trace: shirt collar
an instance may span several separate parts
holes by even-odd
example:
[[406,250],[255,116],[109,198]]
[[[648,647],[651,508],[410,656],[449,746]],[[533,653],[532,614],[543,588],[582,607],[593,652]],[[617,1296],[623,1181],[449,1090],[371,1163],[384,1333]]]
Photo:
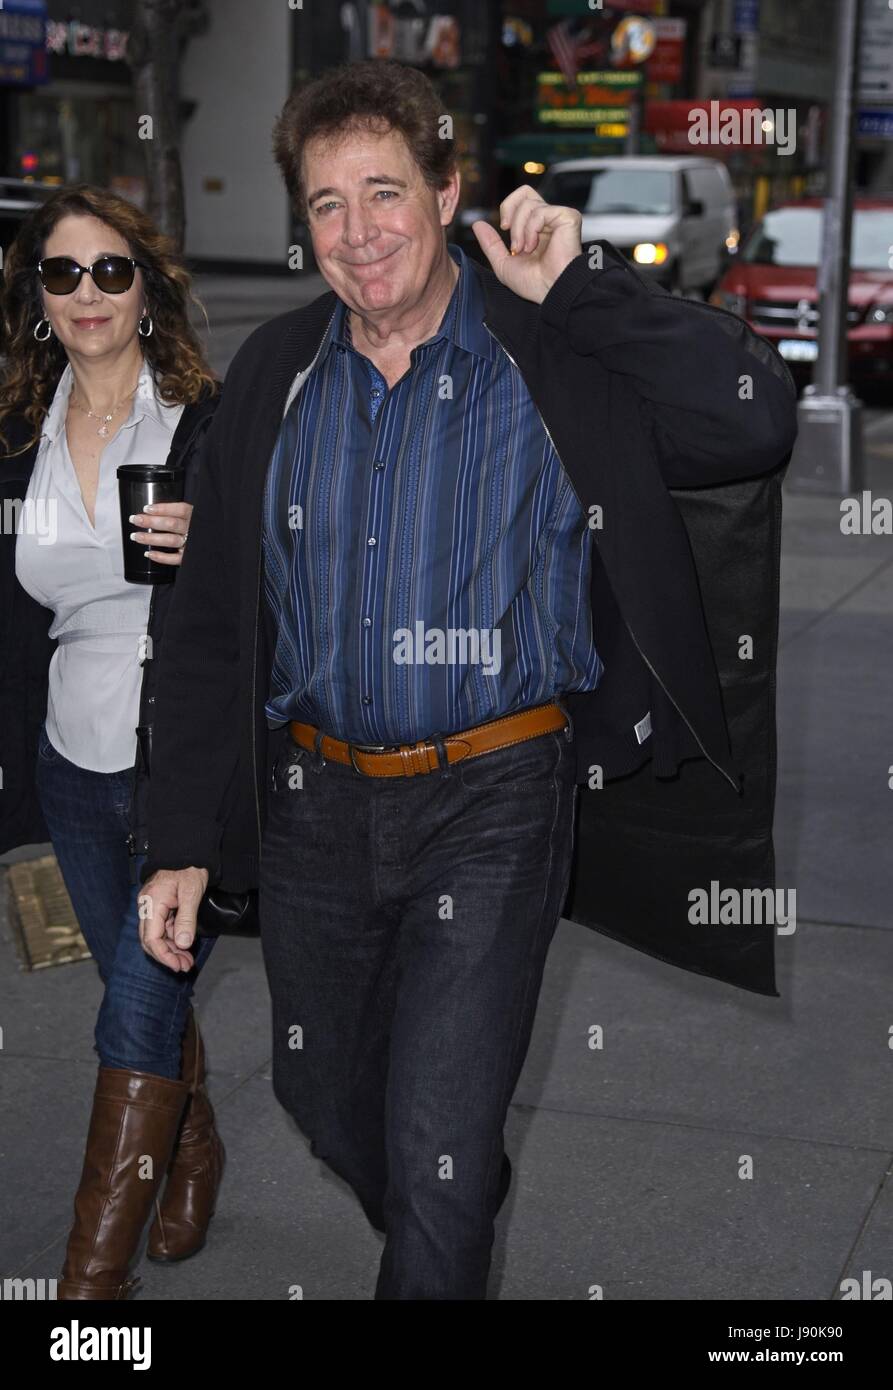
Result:
[[[175,427],[176,421],[172,416],[177,407],[164,404],[158,395],[152,369],[145,357],[140,372],[131,410],[122,428],[131,427],[144,418],[148,418],[163,426],[170,434]],[[56,389],[42,432],[54,443],[64,427],[70,397],[74,382],[73,370],[69,362],[65,368]]]
[[[430,345],[445,337],[461,349],[494,361],[499,351],[498,345],[484,325],[485,303],[479,279],[469,259],[458,245],[449,242],[446,249],[459,269],[459,275],[439,329],[422,346]],[[319,361],[335,346],[353,349],[347,305],[339,297],[335,312],[320,346]]]
[[47,417],[44,423],[42,434],[54,443],[64,425],[69,398],[73,382],[73,372],[69,363],[65,368],[55,391]]

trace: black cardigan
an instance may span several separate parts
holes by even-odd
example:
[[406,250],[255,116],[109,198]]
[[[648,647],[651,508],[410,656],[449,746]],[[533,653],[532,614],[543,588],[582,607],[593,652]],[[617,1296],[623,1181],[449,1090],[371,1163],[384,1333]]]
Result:
[[[35,777],[38,733],[47,711],[49,665],[57,644],[47,636],[53,613],[35,601],[20,585],[15,574],[15,505],[24,499],[38,450],[38,440],[16,457],[15,453],[33,433],[23,414],[10,414],[3,423],[7,451],[0,453],[0,504],[3,510],[0,538],[0,789],[0,854],[22,845],[46,843],[50,837],[37,800]],[[199,456],[198,445],[219,401],[219,387],[213,391],[207,387],[200,400],[183,408],[165,463],[186,468],[185,500],[193,500]],[[139,724],[151,723],[160,650],[166,613],[176,579],[153,586],[149,627],[153,660],[144,661]],[[135,767],[136,794],[132,824],[135,845],[145,845],[144,813],[146,797],[144,770],[138,751]]]

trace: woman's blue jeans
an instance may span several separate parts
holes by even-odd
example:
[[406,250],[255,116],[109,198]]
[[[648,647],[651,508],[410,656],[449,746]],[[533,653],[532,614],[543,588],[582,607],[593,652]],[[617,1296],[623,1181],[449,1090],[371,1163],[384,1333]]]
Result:
[[38,741],[37,792],[59,866],[83,935],[98,966],[105,990],[95,1030],[95,1047],[101,1066],[145,1072],[179,1080],[181,1072],[181,1046],[195,980],[214,944],[214,938],[196,937],[193,970],[175,973],[145,954],[139,941],[137,900],[142,890],[138,875],[145,856],[132,856],[128,849],[133,769],[104,773],[80,768],[65,758],[49,741],[44,724]]

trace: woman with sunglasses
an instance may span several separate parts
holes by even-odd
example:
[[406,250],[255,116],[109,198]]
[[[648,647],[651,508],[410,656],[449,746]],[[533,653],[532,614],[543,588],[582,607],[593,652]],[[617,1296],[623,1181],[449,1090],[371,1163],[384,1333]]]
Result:
[[[0,368],[0,471],[4,516],[18,512],[14,535],[0,534],[0,786],[0,851],[50,839],[81,928],[105,987],[94,1038],[99,1064],[85,1157],[58,1295],[59,1299],[120,1299],[134,1292],[129,1267],[154,1204],[148,1254],[158,1260],[183,1259],[203,1246],[224,1159],[204,1081],[203,1050],[190,1003],[192,988],[214,938],[201,941],[191,971],[176,974],[148,957],[139,943],[138,876],[146,847],[141,815],[147,769],[138,747],[149,747],[156,663],[172,584],[143,585],[125,582],[116,470],[122,464],[182,466],[187,499],[194,490],[201,439],[220,392],[189,322],[190,277],[168,241],[136,207],[101,189],[80,185],[61,191],[27,217],[7,254],[2,295],[3,359]],[[182,560],[192,506],[187,501],[153,504],[150,513],[130,516],[131,535],[158,564],[175,568]]]

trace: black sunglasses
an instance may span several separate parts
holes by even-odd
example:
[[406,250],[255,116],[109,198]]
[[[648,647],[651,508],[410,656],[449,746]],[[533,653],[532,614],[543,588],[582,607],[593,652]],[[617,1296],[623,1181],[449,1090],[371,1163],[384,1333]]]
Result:
[[41,260],[36,267],[42,284],[47,292],[56,295],[65,295],[75,291],[83,274],[89,272],[99,290],[108,294],[125,293],[133,284],[136,265],[145,270],[149,267],[129,257],[109,254],[98,259],[89,267],[82,266],[71,257],[57,256]]

